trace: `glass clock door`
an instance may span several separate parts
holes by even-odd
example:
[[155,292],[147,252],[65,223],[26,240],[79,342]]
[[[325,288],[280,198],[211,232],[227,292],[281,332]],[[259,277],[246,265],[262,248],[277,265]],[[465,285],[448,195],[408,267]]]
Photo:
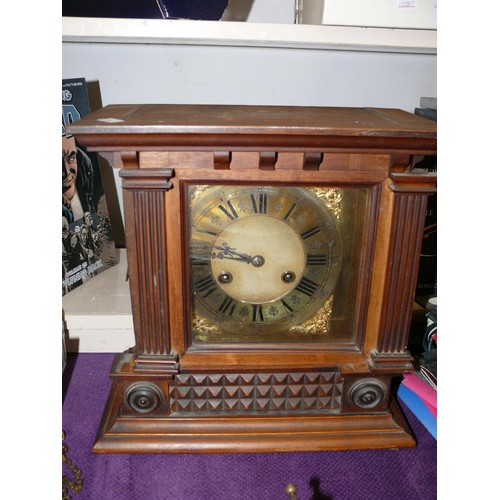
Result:
[[188,189],[189,219],[189,244],[192,338],[194,344],[323,343],[345,345],[354,345],[359,335],[357,327],[358,286],[366,271],[365,265],[366,257],[361,250],[368,216],[370,189],[365,187],[316,187],[205,185],[190,185]]

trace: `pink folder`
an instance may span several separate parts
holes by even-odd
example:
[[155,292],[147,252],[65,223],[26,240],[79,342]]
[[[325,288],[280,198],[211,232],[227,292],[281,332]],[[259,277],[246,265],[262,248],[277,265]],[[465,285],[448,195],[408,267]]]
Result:
[[413,373],[403,373],[403,379],[402,384],[419,396],[427,407],[434,417],[437,417],[437,391],[431,387]]

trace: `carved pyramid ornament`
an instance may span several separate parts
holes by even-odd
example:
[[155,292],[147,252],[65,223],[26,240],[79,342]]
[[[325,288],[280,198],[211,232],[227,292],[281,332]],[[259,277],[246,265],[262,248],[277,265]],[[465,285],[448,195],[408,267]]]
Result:
[[253,452],[411,447],[415,444],[390,390],[392,378],[412,369],[412,358],[406,349],[428,196],[435,192],[436,174],[411,169],[419,156],[436,154],[436,127],[433,121],[395,109],[174,105],[111,105],[68,127],[89,150],[100,152],[120,173],[122,179],[131,297],[136,345],[130,352],[116,355],[110,375],[113,384],[94,448],[95,452]]
[[[178,375],[170,385],[169,396],[171,404],[171,414],[182,414],[191,412],[199,414],[202,408],[210,412],[230,413],[236,410],[247,413],[300,411],[305,409],[328,410],[333,414],[340,412],[340,402],[334,398],[342,394],[342,384],[338,372],[328,372],[313,374],[308,373],[254,374],[232,374],[216,376],[209,374],[205,375],[203,379],[196,378],[191,375]],[[330,380],[331,383],[321,383],[320,380]],[[308,383],[312,379],[317,383]]]

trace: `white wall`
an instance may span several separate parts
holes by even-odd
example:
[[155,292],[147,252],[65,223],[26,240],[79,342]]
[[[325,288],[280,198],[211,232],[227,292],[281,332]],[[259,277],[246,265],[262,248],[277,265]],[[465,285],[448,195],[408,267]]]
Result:
[[436,96],[436,55],[281,48],[144,44],[87,43],[63,43],[63,78],[84,77],[89,81],[98,81],[101,89],[103,105],[114,103],[210,103],[273,104],[339,106],[378,106],[396,107],[411,111],[418,105],[421,96]]
[[[412,112],[422,96],[436,96],[436,55],[425,53],[400,53],[306,48],[243,46],[127,43],[62,42],[62,78],[84,77],[89,82],[98,82],[103,105],[118,103],[195,103],[287,105],[396,107]],[[118,200],[122,211],[121,189],[118,189]],[[119,179],[115,174],[116,184],[120,185]]]

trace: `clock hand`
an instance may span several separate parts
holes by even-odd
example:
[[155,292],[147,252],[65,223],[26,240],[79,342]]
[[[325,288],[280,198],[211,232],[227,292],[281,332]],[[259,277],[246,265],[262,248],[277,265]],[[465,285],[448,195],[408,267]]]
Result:
[[212,258],[228,259],[240,261],[248,263],[252,262],[252,258],[250,255],[238,252],[233,248],[229,247],[228,243],[222,243],[222,246],[214,246],[213,248],[217,250],[221,250],[221,252],[216,253],[212,253]]
[[214,259],[218,258],[221,259],[225,259],[239,261],[247,263],[249,263],[252,261],[247,257],[241,257],[232,255],[228,255],[221,252],[217,253],[212,253],[212,258]]
[[221,252],[216,253],[212,253],[212,258],[229,259],[243,262],[250,263],[255,267],[260,267],[264,265],[265,261],[263,257],[259,255],[253,256],[246,254],[238,252],[233,248],[229,247],[228,243],[222,243],[222,246],[214,246],[213,248],[217,250],[221,250]]

